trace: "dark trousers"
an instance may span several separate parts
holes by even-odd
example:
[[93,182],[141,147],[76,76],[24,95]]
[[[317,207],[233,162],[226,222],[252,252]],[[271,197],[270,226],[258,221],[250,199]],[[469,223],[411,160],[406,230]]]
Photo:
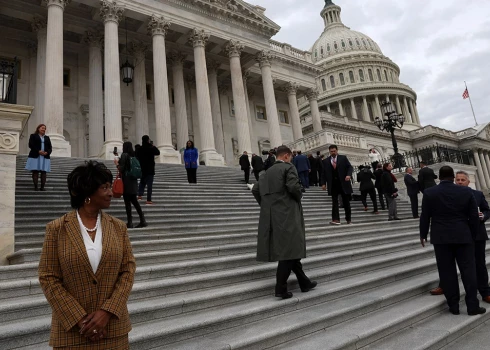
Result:
[[386,201],[389,213],[389,219],[392,220],[396,218],[398,218],[397,207],[396,199],[390,194],[384,194]]
[[303,171],[298,173],[300,181],[304,188],[309,188],[309,171],[307,170],[308,171]]
[[381,189],[377,189],[377,191],[380,203],[382,210],[386,210],[385,209],[384,195]]
[[287,281],[291,273],[291,271],[295,273],[299,284],[301,288],[307,287],[311,282],[304,272],[299,258],[294,260],[289,260],[279,261],[276,274],[276,281],[275,294],[285,294],[287,291]]
[[336,220],[340,221],[339,205],[339,201],[338,197],[341,196],[344,209],[345,213],[345,217],[346,221],[351,221],[351,207],[350,202],[351,196],[344,193],[342,189],[340,184],[332,184],[332,194],[331,192],[332,199],[332,220]]
[[490,292],[488,272],[486,264],[486,256],[485,252],[486,248],[486,241],[484,240],[482,241],[475,241],[475,258],[477,281],[477,287],[480,294],[482,298],[490,296]]
[[246,168],[248,169],[242,170],[244,171],[244,175],[245,183],[248,184],[249,184],[250,172],[250,168]]
[[260,171],[258,171],[254,170],[253,172],[256,180],[257,180],[258,182],[259,178]]
[[374,187],[373,189],[362,191],[361,190],[361,195],[362,205],[363,203],[364,207],[367,207],[367,202],[366,200],[367,198],[368,193],[370,197],[373,204],[373,208],[374,212],[377,212],[378,210],[376,194]]
[[154,178],[154,175],[146,175],[141,178],[141,179],[139,183],[138,194],[138,196],[142,197],[146,186],[148,187],[147,192],[147,201],[151,203],[152,197],[152,190]]
[[190,168],[186,168],[188,181],[190,183],[197,183],[197,168],[192,169]]
[[413,195],[409,195],[410,200],[411,204],[411,208],[413,217],[419,217],[418,210],[418,195],[416,194],[411,194]]
[[477,284],[475,260],[475,248],[474,244],[435,244],[434,248],[437,264],[440,280],[440,284],[444,292],[448,305],[451,310],[459,310],[460,292],[456,264],[456,262],[461,273],[461,277],[466,293],[465,299],[468,311],[473,311],[479,308],[479,302],[477,298]]
[[318,181],[317,172],[316,170],[311,170],[313,171],[309,172],[309,185],[313,186],[317,186],[318,185]]
[[144,222],[145,220],[141,207],[137,199],[137,198],[136,194],[129,195],[127,194],[123,194],[123,198],[124,200],[127,217],[128,224],[132,224],[132,212],[131,203],[134,206],[139,216],[140,220],[140,222]]

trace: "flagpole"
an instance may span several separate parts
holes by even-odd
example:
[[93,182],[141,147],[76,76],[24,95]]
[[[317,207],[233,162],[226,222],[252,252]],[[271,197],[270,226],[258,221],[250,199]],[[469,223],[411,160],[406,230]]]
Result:
[[467,86],[466,81],[464,81],[466,90],[468,91],[468,96],[470,104],[474,118],[475,122],[475,126],[479,126],[478,125],[475,114],[471,99],[471,97],[468,90]]

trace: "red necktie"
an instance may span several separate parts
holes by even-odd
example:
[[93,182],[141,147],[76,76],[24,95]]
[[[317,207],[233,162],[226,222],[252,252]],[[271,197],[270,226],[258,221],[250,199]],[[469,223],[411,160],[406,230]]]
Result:
[[332,158],[332,165],[335,170],[337,166],[337,164],[336,159],[334,158]]

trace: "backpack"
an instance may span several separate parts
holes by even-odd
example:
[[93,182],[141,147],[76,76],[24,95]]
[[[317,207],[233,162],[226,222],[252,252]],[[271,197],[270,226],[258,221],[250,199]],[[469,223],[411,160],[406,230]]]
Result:
[[130,176],[129,177],[134,179],[138,179],[142,177],[142,173],[141,166],[137,158],[135,157],[130,157],[130,165],[129,170],[126,171],[126,176]]

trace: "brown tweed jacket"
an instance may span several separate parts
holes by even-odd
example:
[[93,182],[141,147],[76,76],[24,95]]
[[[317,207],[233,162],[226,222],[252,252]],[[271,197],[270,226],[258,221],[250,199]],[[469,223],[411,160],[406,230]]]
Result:
[[79,328],[77,324],[83,317],[97,310],[102,309],[114,314],[107,326],[108,338],[117,337],[129,333],[131,326],[127,305],[128,298],[133,285],[136,266],[125,223],[103,212],[101,219],[103,238],[103,251],[100,263],[95,275],[91,267],[81,233],[75,210],[47,225],[45,239],[39,265],[39,280],[45,296],[52,308],[52,320],[50,340],[50,345],[56,347],[63,347],[88,343],[87,339],[79,334]]

